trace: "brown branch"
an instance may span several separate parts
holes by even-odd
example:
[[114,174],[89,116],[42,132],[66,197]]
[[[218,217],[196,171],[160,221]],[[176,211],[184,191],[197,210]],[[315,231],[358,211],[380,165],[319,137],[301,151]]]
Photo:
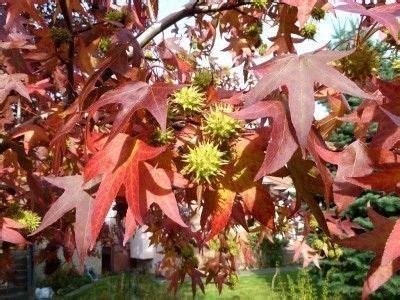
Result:
[[192,1],[180,10],[174,13],[167,16],[161,20],[157,22],[152,25],[136,38],[142,48],[145,46],[156,36],[172,25],[184,18],[187,17],[193,16],[197,14],[203,14],[212,13],[235,9],[242,6],[247,5],[251,5],[251,2],[240,1],[236,3],[231,3],[215,4],[204,6],[197,6],[197,1]]
[[72,37],[68,44],[68,57],[66,63],[68,83],[67,90],[67,101],[65,101],[64,105],[67,106],[72,103],[75,96],[74,85],[74,57],[75,49],[74,36],[72,22],[71,17],[69,13],[67,4],[66,0],[59,0],[60,8],[66,24],[67,29],[71,32]]

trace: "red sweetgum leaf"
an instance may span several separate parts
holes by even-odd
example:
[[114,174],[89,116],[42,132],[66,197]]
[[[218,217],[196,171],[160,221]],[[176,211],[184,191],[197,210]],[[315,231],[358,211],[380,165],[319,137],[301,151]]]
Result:
[[75,209],[75,223],[74,227],[75,237],[75,242],[81,268],[82,270],[90,246],[92,241],[91,236],[91,223],[94,199],[85,191],[93,187],[96,183],[96,181],[91,181],[85,184],[82,176],[78,175],[73,176],[57,177],[44,177],[45,180],[55,186],[64,190],[63,194],[53,203],[45,215],[40,225],[31,235],[35,235],[54,223],[70,210]]
[[311,12],[313,8],[318,1],[319,0],[282,0],[282,2],[287,4],[293,6],[297,7],[298,10],[297,15],[298,20],[300,24],[300,28],[303,28],[305,24],[311,15]]
[[7,242],[14,244],[21,244],[19,245],[29,244],[29,242],[25,240],[25,238],[17,231],[14,229],[22,229],[24,226],[18,222],[13,220],[9,218],[3,217],[4,218],[0,218],[0,241]]
[[123,85],[102,95],[99,100],[88,108],[89,120],[102,106],[113,104],[120,104],[122,106],[114,120],[113,127],[110,134],[110,139],[114,138],[119,133],[123,133],[126,129],[133,114],[139,109],[147,109],[153,116],[159,124],[162,130],[166,130],[167,108],[167,102],[169,95],[179,88],[179,86],[165,83],[156,83],[152,85],[140,81],[136,82],[130,82]]
[[321,258],[316,250],[312,248],[307,244],[305,240],[304,241],[296,240],[293,245],[292,245],[286,248],[289,250],[294,250],[295,252],[293,259],[294,262],[298,261],[301,257],[303,260],[303,267],[307,267],[311,262],[317,267],[320,268],[319,263],[319,259]]
[[[165,169],[155,167],[145,162],[140,165],[140,179],[139,177],[140,184],[141,198],[143,197],[147,202],[147,210],[152,203],[156,203],[167,216],[176,223],[183,227],[188,227],[182,219],[178,209],[177,202],[172,187],[171,179],[168,173]],[[186,180],[182,177],[179,181],[183,181]],[[172,175],[177,177],[179,173]]]
[[33,148],[39,145],[44,144],[46,145],[50,141],[46,131],[44,128],[34,124],[27,124],[25,125],[14,128],[16,129],[11,131],[10,132],[12,138],[16,138],[21,136],[25,136],[23,141],[25,152],[27,153]]
[[96,240],[108,212],[121,187],[125,187],[125,195],[129,208],[132,212],[136,221],[140,224],[143,224],[140,208],[139,195],[139,162],[154,158],[164,151],[164,147],[155,148],[148,145],[142,141],[131,137],[125,134],[117,134],[102,150],[98,152],[89,160],[84,171],[85,182],[99,175],[104,174],[101,183],[96,195],[95,203],[93,208],[92,227],[92,244]]
[[387,28],[390,32],[393,38],[398,42],[398,36],[399,30],[397,18],[400,14],[400,3],[396,3],[392,4],[376,6],[370,9],[366,9],[363,5],[359,4],[352,0],[340,0],[340,2],[344,2],[346,4],[340,4],[334,7],[336,10],[340,10],[365,16],[371,17],[375,21],[381,24]]
[[310,154],[315,162],[317,168],[324,184],[324,195],[325,201],[328,206],[332,197],[332,191],[333,179],[331,173],[324,163],[323,163],[318,154],[316,147],[326,149],[326,147],[323,139],[321,138],[316,130],[311,130],[309,136],[307,143],[307,150]]
[[330,109],[330,114],[324,118],[316,122],[318,131],[319,131],[324,139],[328,139],[333,131],[343,123],[343,121],[339,120],[338,117],[342,117],[344,115],[349,111],[349,107],[347,101],[341,93],[337,93],[333,95],[328,95],[327,99]]
[[20,16],[20,15],[24,13],[28,13],[31,18],[43,25],[44,21],[35,7],[36,4],[42,4],[46,2],[46,0],[16,0],[18,1],[12,0],[0,0],[0,4],[4,4],[4,3],[8,4],[6,24],[4,28],[9,29],[13,27]]
[[134,216],[131,209],[127,209],[125,220],[125,230],[123,240],[123,245],[125,245],[130,238],[131,237],[133,236],[136,230],[137,226]]
[[0,74],[0,104],[4,101],[11,91],[15,91],[23,97],[30,100],[29,92],[27,88],[24,84],[23,82],[28,80],[28,76],[25,74],[21,74],[18,73],[14,74]]
[[380,167],[376,170],[371,173],[364,176],[350,176],[347,178],[350,182],[359,186],[365,189],[370,189],[387,192],[394,192],[399,191],[400,175],[400,164],[390,164],[388,165],[384,165]]
[[256,175],[254,180],[257,180],[268,174],[270,174],[282,168],[289,160],[298,147],[296,142],[293,137],[288,121],[284,105],[278,101],[266,100],[268,101],[262,101],[231,114],[234,117],[238,119],[256,119],[264,117],[270,117],[273,121],[271,126],[272,128],[264,160],[259,170]]
[[[371,266],[364,284],[362,298],[365,299],[394,275],[400,268],[400,260],[398,257],[398,248],[394,249],[390,239],[397,236],[397,232],[394,231],[398,222],[384,217],[375,212],[372,208],[368,208],[368,215],[374,226],[373,230],[345,239],[336,241],[337,243],[343,246],[364,251],[371,251],[375,253],[375,258]],[[383,255],[385,255],[385,260],[383,260]]]
[[315,199],[315,195],[322,195],[324,192],[324,185],[321,178],[320,174],[318,174],[317,169],[313,161],[302,159],[300,151],[298,149],[292,157],[288,163],[288,169],[291,177],[293,181],[293,184],[296,190],[296,198],[304,201],[308,206],[314,216],[318,222],[319,226],[322,228],[326,235],[330,235],[326,222],[325,217],[318,203]]
[[235,146],[236,160],[226,167],[226,172],[231,175],[220,179],[218,186],[215,190],[205,190],[204,195],[205,201],[202,218],[203,220],[207,216],[211,216],[211,229],[206,239],[210,239],[226,228],[232,216],[232,211],[235,201],[238,201],[237,195],[240,195],[243,201],[244,207],[247,213],[255,218],[262,224],[270,228],[274,228],[274,201],[260,181],[255,182],[254,177],[258,170],[260,164],[264,157],[263,148],[263,137],[260,133],[249,137],[244,137],[238,140]]
[[319,156],[325,161],[338,166],[333,186],[334,201],[337,206],[340,212],[353,202],[355,197],[361,193],[362,189],[349,180],[349,177],[353,177],[364,176],[372,172],[372,162],[370,158],[365,144],[358,140],[348,146],[347,148],[340,152],[335,152],[325,149],[318,145],[316,146],[316,150]]
[[326,63],[337,60],[351,54],[353,50],[348,51],[321,51],[314,53],[308,53],[300,55],[288,54],[274,59],[258,66],[254,69],[256,73],[263,76],[257,84],[246,96],[248,106],[261,100],[267,97],[271,92],[280,87],[286,85],[289,93],[289,109],[292,123],[295,129],[299,145],[304,150],[313,119],[315,106],[314,93],[314,83],[317,82],[347,94],[364,98],[374,98],[374,96],[368,94],[361,90],[355,83]]
[[203,207],[203,214],[208,213],[211,217],[210,225],[211,229],[207,236],[207,240],[212,238],[225,229],[229,222],[231,216],[233,204],[235,200],[236,196],[236,192],[229,188],[225,187],[223,182],[215,191],[207,190],[204,193],[204,198],[206,202]]

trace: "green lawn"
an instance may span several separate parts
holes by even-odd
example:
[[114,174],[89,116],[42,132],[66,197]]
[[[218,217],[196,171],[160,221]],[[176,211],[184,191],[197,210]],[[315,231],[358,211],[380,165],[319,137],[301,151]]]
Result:
[[[207,286],[204,294],[199,290],[196,295],[195,299],[279,299],[301,299],[305,300],[324,299],[324,297],[318,289],[314,287],[307,273],[301,272],[286,272],[279,275],[274,288],[276,289],[272,290],[271,285],[273,274],[258,275],[254,274],[241,275],[238,283],[234,290],[225,286],[220,296],[215,286],[211,284]],[[189,283],[186,283],[181,286],[176,296],[169,295],[167,292],[167,284],[156,280],[149,275],[140,275],[125,274],[121,275],[108,277],[93,285],[89,288],[67,299],[79,299],[83,300],[96,299],[102,300],[142,299],[193,299]]]

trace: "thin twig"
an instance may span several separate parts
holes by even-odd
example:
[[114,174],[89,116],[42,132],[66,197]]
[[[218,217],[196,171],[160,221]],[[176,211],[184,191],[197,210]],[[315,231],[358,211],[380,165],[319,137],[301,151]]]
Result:
[[67,29],[71,32],[72,37],[68,44],[68,58],[66,62],[67,74],[68,81],[67,92],[67,100],[64,104],[67,106],[72,103],[75,96],[74,87],[74,61],[75,45],[74,40],[72,23],[67,4],[65,0],[59,0],[60,8],[66,24]]
[[193,16],[197,14],[204,14],[225,11],[234,9],[246,5],[252,5],[252,2],[244,2],[232,3],[214,4],[206,6],[197,6],[197,2],[188,4],[180,10],[174,13],[167,16],[158,22],[156,22],[147,29],[136,38],[142,48],[145,46],[156,36],[172,25],[175,24],[183,18]]

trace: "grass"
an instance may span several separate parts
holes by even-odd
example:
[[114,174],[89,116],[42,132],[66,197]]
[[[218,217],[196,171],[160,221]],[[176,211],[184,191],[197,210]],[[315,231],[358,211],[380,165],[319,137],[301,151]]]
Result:
[[[204,294],[199,290],[194,299],[227,299],[237,300],[244,299],[269,299],[273,300],[278,299],[298,299],[303,300],[326,299],[339,299],[326,294],[324,290],[319,290],[315,287],[306,271],[281,273],[277,279],[273,290],[271,286],[273,274],[266,274],[260,275],[256,274],[240,275],[239,282],[233,290],[225,285],[221,295],[219,295],[217,288],[212,284],[207,285]],[[156,280],[150,275],[141,275],[123,274],[116,276],[111,276],[100,281],[94,284],[88,289],[80,292],[67,299],[88,300],[95,299],[103,300],[148,299],[193,299],[189,283],[182,284],[176,296],[167,293],[167,283]]]

